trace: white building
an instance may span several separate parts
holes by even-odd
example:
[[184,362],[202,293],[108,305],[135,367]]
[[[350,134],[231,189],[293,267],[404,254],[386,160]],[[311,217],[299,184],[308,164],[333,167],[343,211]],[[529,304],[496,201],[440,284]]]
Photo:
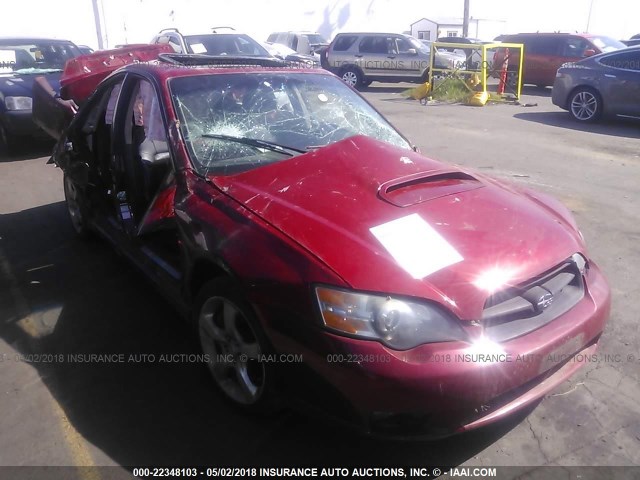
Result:
[[[434,41],[440,37],[445,37],[462,36],[463,28],[463,20],[460,18],[442,18],[435,20],[423,18],[411,24],[410,34],[419,39],[424,39]],[[468,37],[479,38],[485,40],[491,40],[497,36],[507,32],[507,25],[505,20],[481,19],[471,17],[469,21]]]

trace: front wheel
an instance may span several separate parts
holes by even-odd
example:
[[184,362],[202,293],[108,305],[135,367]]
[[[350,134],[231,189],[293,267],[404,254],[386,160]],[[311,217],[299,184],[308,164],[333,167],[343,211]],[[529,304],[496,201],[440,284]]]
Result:
[[271,363],[264,360],[270,351],[269,345],[249,304],[243,299],[239,289],[226,279],[217,279],[206,284],[198,294],[194,310],[200,344],[203,352],[206,356],[208,369],[216,385],[228,399],[241,408],[256,412],[269,412],[275,409],[276,403],[274,370]]
[[86,197],[82,189],[68,176],[64,174],[64,191],[67,208],[72,225],[78,236],[84,239],[88,238],[92,235],[88,225],[88,210],[86,201]]
[[575,120],[586,123],[594,122],[600,118],[602,114],[602,101],[598,93],[594,90],[586,88],[580,88],[573,92],[569,99],[569,111],[571,115]]
[[15,140],[9,135],[4,126],[0,122],[0,160],[4,157],[8,158],[12,154],[15,147]]

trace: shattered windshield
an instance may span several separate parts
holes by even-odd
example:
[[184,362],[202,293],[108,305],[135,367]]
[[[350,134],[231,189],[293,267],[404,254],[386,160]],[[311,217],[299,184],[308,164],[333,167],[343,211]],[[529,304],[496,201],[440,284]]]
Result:
[[5,43],[0,43],[0,73],[37,74],[63,70],[66,61],[81,54],[77,47],[70,43],[51,42],[49,43],[26,43],[22,44],[18,42]]
[[291,72],[281,73],[255,73],[203,75],[174,78],[169,83],[173,101],[180,123],[180,128],[195,169],[201,174],[230,175],[282,160],[319,148],[355,135],[365,135],[410,150],[410,145],[387,121],[356,93],[337,78],[329,75]]

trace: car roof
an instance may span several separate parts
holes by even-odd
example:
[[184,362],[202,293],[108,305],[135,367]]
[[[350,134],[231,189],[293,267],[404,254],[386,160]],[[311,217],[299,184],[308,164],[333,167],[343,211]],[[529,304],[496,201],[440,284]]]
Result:
[[592,34],[588,33],[566,32],[522,32],[514,34],[507,34],[503,37],[526,36],[577,36],[587,38],[602,36],[603,35]]
[[310,31],[303,31],[297,30],[299,31],[281,31],[273,32],[269,35],[275,34],[288,33],[305,35],[308,34],[313,34],[322,35],[318,32]]
[[75,43],[69,40],[64,39],[60,39],[41,37],[24,37],[18,36],[12,37],[4,36],[0,36],[0,44],[7,44],[11,42],[26,43],[44,43],[42,42],[51,43],[62,43],[75,45]]
[[[246,64],[220,65],[213,65],[209,64],[197,65],[182,65],[159,61],[129,64],[120,69],[115,73],[120,72],[127,71],[153,77],[161,83],[172,78],[191,76],[207,75],[230,74],[234,73],[255,74],[268,72],[271,73],[280,73],[292,75],[309,73],[332,76],[330,72],[320,68],[313,68],[306,66],[288,66],[283,61],[281,66],[260,66],[251,63],[257,60],[244,58]],[[274,63],[273,59],[262,59]],[[237,59],[240,57],[231,57],[231,60]],[[215,60],[226,60],[219,57]]]
[[227,26],[214,26],[204,30],[180,29],[174,27],[170,27],[162,29],[157,33],[155,35],[156,37],[171,33],[175,33],[183,37],[197,36],[214,35],[218,36],[225,35],[246,35],[250,36],[246,32],[237,30],[233,27]]
[[339,35],[394,35],[405,36],[407,37],[411,35],[409,35],[400,33],[390,32],[341,32],[336,35],[336,37]]

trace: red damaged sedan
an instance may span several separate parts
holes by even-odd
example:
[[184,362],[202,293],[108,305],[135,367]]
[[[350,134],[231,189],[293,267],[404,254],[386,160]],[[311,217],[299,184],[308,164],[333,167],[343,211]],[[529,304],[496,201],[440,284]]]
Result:
[[443,436],[485,425],[536,401],[576,371],[594,351],[610,311],[610,290],[600,270],[588,257],[582,236],[568,210],[552,198],[424,157],[360,95],[331,74],[320,70],[292,68],[270,59],[192,57],[168,54],[159,61],[127,65],[104,80],[78,113],[57,146],[53,159],[64,171],[64,189],[72,224],[82,237],[96,233],[110,241],[150,279],[195,327],[212,377],[219,390],[234,403],[251,410],[267,410],[292,394],[375,434]]

